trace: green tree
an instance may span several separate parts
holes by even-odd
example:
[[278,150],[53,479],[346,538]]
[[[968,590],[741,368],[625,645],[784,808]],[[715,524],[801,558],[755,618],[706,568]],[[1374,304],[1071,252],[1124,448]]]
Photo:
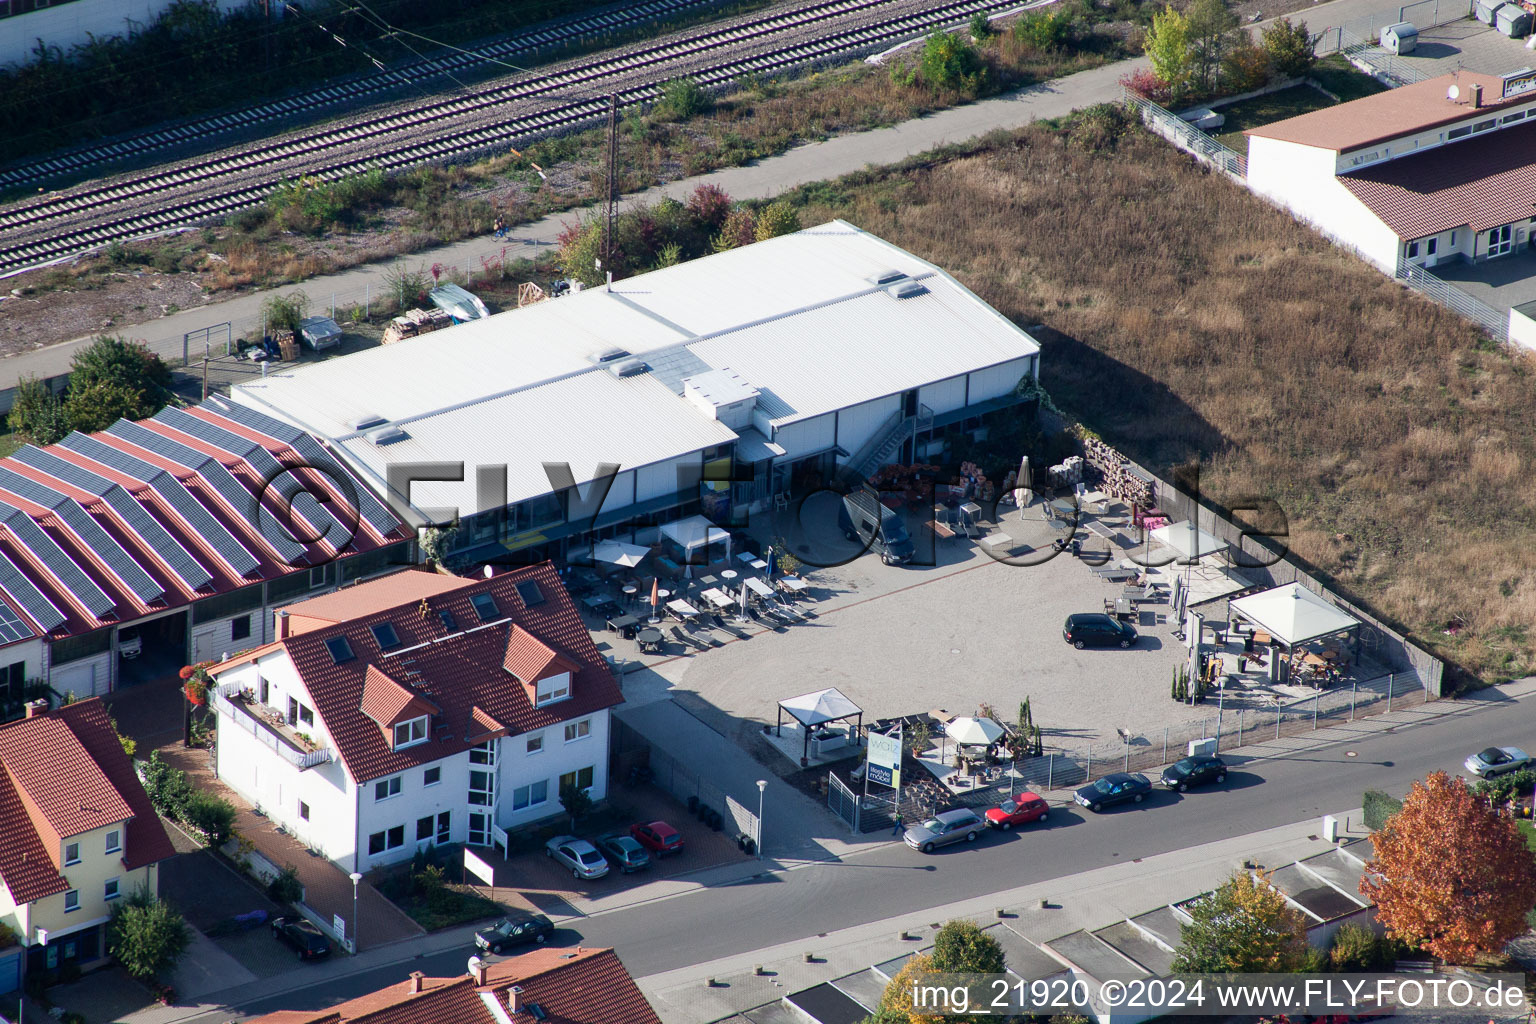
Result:
[[602,283],[605,279],[605,269],[617,269],[612,267],[599,269],[596,263],[603,253],[603,226],[593,219],[584,224],[570,226],[560,235],[556,262],[565,277],[579,281],[590,287]]
[[1193,86],[1203,93],[1210,93],[1216,86],[1218,73],[1227,54],[1237,43],[1247,39],[1236,31],[1240,21],[1227,5],[1227,0],[1194,0],[1187,13],[1189,65]]
[[1260,44],[1268,56],[1275,73],[1283,77],[1301,77],[1310,73],[1316,61],[1315,46],[1316,40],[1309,32],[1305,21],[1293,23],[1287,18],[1281,18],[1262,31]]
[[101,430],[119,418],[146,418],[164,408],[171,398],[172,372],[162,359],[141,342],[131,342],[117,336],[99,336],[92,343],[75,354],[72,360],[64,414],[76,430]]
[[975,12],[969,20],[969,33],[973,41],[980,42],[990,37],[993,33],[993,28],[985,13]]
[[1185,15],[1170,5],[1152,17],[1152,26],[1145,35],[1144,49],[1150,60],[1154,75],[1177,98],[1188,89],[1191,75],[1189,44],[1189,22]]
[[281,906],[296,904],[303,899],[304,887],[297,875],[297,869],[293,864],[287,864],[282,871],[269,882],[267,892],[270,899]]
[[159,751],[152,751],[148,760],[143,767],[143,781],[146,792],[156,810],[167,817],[179,818],[183,806],[192,793],[192,787],[184,772],[162,760]]
[[752,243],[755,239],[755,226],[756,218],[753,212],[745,207],[739,207],[728,213],[719,232],[712,241],[712,247],[715,252],[722,252]]
[[1005,971],[1005,953],[995,938],[983,931],[972,921],[964,919],[954,919],[943,925],[935,935],[932,957],[932,968],[935,972],[1001,974]]
[[1249,41],[1241,40],[1228,50],[1222,60],[1220,77],[1224,88],[1230,92],[1239,93],[1259,88],[1269,80],[1272,70],[1269,56],[1265,50]]
[[224,845],[233,833],[238,810],[231,802],[206,790],[194,789],[182,804],[180,816],[187,825],[199,834],[206,846],[214,848]]
[[984,81],[985,71],[978,53],[972,45],[954,33],[936,31],[926,39],[919,63],[919,75],[923,82],[935,92],[950,91],[973,96],[979,91]]
[[1037,51],[1048,51],[1060,48],[1067,42],[1070,35],[1071,18],[1062,11],[1030,11],[1014,23],[1013,32],[1015,39]]
[[418,543],[424,557],[436,563],[441,563],[451,548],[452,542],[457,532],[457,526],[428,526],[422,530]]
[[7,421],[11,430],[33,444],[42,445],[52,444],[63,438],[70,430],[68,418],[58,397],[44,382],[34,375],[20,380]]
[[155,402],[141,389],[115,381],[101,381],[82,387],[71,384],[64,406],[64,413],[72,429],[88,433],[105,429],[120,419],[136,420],[154,415],[165,404]]
[[309,296],[300,290],[294,290],[285,295],[272,294],[263,301],[261,309],[269,333],[284,330],[292,332],[297,335],[301,323],[308,311],[310,304]]
[[146,981],[151,981],[171,971],[191,942],[190,931],[183,917],[167,903],[150,894],[147,888],[140,888],[128,900],[114,903],[108,928],[107,950],[133,977]]
[[575,829],[577,822],[592,809],[592,801],[587,789],[571,783],[561,785],[559,792],[559,799],[564,810],[571,820],[571,827]]
[[1173,963],[1174,972],[1199,973],[1291,973],[1314,967],[1317,959],[1307,942],[1305,920],[1287,904],[1285,897],[1264,878],[1242,870],[1189,908],[1193,923],[1181,927],[1181,941]]
[[762,241],[782,235],[800,231],[801,225],[798,214],[789,203],[781,200],[769,204],[758,213],[755,226],[754,237],[756,241]]

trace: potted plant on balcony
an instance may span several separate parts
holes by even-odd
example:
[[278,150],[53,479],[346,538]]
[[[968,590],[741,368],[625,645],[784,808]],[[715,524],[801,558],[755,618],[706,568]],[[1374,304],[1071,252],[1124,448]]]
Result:
[[319,744],[307,733],[300,732],[295,734],[295,737],[308,753],[319,749]]

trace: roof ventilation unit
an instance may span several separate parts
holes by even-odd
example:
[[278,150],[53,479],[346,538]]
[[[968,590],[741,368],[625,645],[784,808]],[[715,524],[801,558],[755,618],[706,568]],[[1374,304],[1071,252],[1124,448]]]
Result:
[[377,445],[384,446],[408,439],[409,434],[399,426],[391,425],[372,431],[367,434],[368,439]]
[[894,269],[884,269],[866,278],[871,284],[882,287],[892,284],[907,277],[905,272]]
[[898,299],[904,299],[927,293],[927,287],[919,281],[907,280],[892,285],[886,289],[891,296]]
[[643,359],[635,358],[627,358],[620,361],[608,364],[610,370],[615,377],[624,378],[638,375],[647,372],[649,368]]
[[347,421],[347,426],[354,431],[364,431],[387,422],[384,417],[375,413],[362,413]]
[[627,350],[616,347],[592,353],[586,358],[595,365],[604,365],[631,355]]

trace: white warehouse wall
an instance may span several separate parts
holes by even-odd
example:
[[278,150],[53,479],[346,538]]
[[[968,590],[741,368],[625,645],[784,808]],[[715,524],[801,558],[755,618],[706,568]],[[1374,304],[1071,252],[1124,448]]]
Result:
[[919,402],[937,414],[947,413],[963,407],[966,403],[966,378],[962,375],[919,388]]
[[1248,183],[1251,189],[1287,208],[1299,219],[1351,249],[1389,275],[1395,275],[1401,243],[1396,234],[1341,184],[1334,173],[1335,157],[1334,151],[1250,136]]
[[[28,13],[0,19],[0,64],[24,63],[30,60],[40,39],[50,48],[56,47],[67,53],[74,46],[87,43],[92,35],[103,37],[127,34],[130,30],[149,26],[174,0],[72,0],[65,3]],[[221,9],[228,11],[244,6],[247,0],[219,0]]]
[[777,457],[776,462],[781,464],[799,457],[823,451],[835,445],[835,416],[829,413],[798,422],[782,425],[774,430],[771,440],[786,450],[786,455]]
[[836,444],[850,453],[856,453],[868,442],[876,431],[884,425],[889,418],[900,410],[904,398],[900,395],[894,395],[846,408],[836,414]]
[[1024,357],[993,367],[969,373],[969,403],[974,404],[1008,394],[1014,390],[1025,375],[1030,372],[1032,357]]

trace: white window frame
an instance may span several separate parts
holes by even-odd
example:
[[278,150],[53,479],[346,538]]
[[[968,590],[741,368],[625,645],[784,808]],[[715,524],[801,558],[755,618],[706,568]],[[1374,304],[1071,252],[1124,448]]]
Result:
[[[423,788],[431,788],[442,784],[442,769],[440,765],[434,765],[423,770]],[[437,772],[437,778],[432,781],[428,781],[428,773]]]
[[[81,862],[80,851],[80,843],[77,841],[64,844],[64,865],[70,865],[78,864]],[[70,850],[74,851],[72,856]]]
[[566,743],[576,742],[589,737],[591,729],[591,719],[587,718],[567,723],[564,728],[564,739]]
[[66,913],[78,911],[80,907],[79,890],[69,890],[64,893],[64,909]]
[[[568,699],[571,695],[571,685],[570,672],[538,680],[535,685],[535,706],[542,706]],[[560,688],[554,690],[553,685],[558,679]],[[551,684],[550,688],[546,690],[546,684]]]
[[529,755],[536,754],[542,752],[544,745],[544,735],[541,733],[537,735],[528,737],[526,741],[525,751]]
[[[396,723],[392,728],[393,749],[397,751],[426,742],[429,737],[429,716],[419,716],[419,717]],[[400,742],[401,729],[406,729],[406,742]]]
[[[374,796],[375,802],[383,802],[400,796],[403,790],[402,777],[398,775],[385,779],[376,780],[374,786]],[[384,788],[384,795],[380,795],[380,787]]]
[[106,901],[111,901],[117,899],[121,895],[120,888],[120,879],[115,876],[105,880],[103,890],[104,894],[103,899]]
[[105,853],[109,854],[121,852],[122,848],[120,829],[113,829],[106,833],[105,844]]

